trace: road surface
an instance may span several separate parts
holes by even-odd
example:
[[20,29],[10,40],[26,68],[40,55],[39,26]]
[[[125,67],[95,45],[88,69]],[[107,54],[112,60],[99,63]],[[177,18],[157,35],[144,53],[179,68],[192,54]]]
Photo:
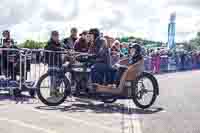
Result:
[[118,103],[106,106],[99,102],[77,100],[76,102],[72,101],[67,102],[61,106],[57,107],[48,107],[43,105],[36,99],[28,99],[23,103],[16,104],[16,102],[11,100],[5,96],[1,96],[0,105],[0,133],[133,133],[131,132],[138,133],[199,133],[200,131],[200,77],[199,79],[200,71],[191,71],[189,72],[183,72],[170,74],[158,75],[157,77],[160,87],[160,95],[152,108],[145,110],[137,109],[132,103],[131,116],[128,112],[128,110],[123,110],[122,103],[123,103],[127,106],[130,101],[119,101]]

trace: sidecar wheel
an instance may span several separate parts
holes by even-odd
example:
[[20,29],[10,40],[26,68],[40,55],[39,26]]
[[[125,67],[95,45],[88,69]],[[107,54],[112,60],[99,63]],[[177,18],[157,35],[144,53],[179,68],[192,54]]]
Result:
[[[133,100],[136,106],[142,109],[145,109],[151,107],[154,103],[158,95],[159,91],[158,83],[155,77],[151,74],[144,72],[141,74],[142,75],[138,77],[136,81],[132,92]],[[140,102],[142,101],[144,102],[143,96],[144,96],[148,93],[152,93],[152,97],[145,103],[144,104]],[[149,80],[152,86],[152,90],[149,90],[149,86],[147,89],[147,86],[144,86],[144,79],[145,79]],[[140,91],[139,85],[142,84],[141,90]]]

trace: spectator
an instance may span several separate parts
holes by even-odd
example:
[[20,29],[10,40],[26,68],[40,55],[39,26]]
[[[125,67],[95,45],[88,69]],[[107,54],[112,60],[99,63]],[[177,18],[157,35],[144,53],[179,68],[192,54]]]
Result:
[[[11,39],[10,35],[10,31],[6,30],[5,31],[4,30],[2,34],[3,38],[3,46],[9,47],[12,47],[10,46],[14,45],[14,41],[15,40]],[[6,44],[5,45],[5,43],[6,43]],[[6,45],[7,45],[8,46],[6,46]]]
[[77,36],[78,32],[77,28],[72,28],[70,32],[71,32],[71,33],[70,37],[66,38],[63,40],[65,50],[66,49],[74,49],[74,47],[75,43],[78,38]]
[[[17,51],[18,47],[14,45],[14,43],[13,39],[10,38],[10,32],[8,30],[4,30],[2,34],[4,38],[3,41],[3,45],[2,49],[6,49],[2,51],[1,52],[2,56],[3,70],[3,71],[6,76],[6,77],[10,77],[10,75],[12,80],[16,80],[17,76],[17,72],[19,72],[19,67],[17,67],[17,60],[19,60],[19,52]],[[10,56],[13,55],[12,57]]]
[[181,70],[185,70],[185,66],[186,58],[186,53],[184,52],[182,52],[180,56],[181,60]]
[[115,43],[112,44],[112,46],[115,46],[116,50],[116,51],[120,52],[120,49],[121,45],[119,41],[117,40],[113,42]]
[[93,36],[90,35],[90,33],[88,33],[89,35],[89,39],[88,37],[89,41],[89,48],[88,53],[93,54],[95,53],[95,42]]
[[49,66],[50,67],[61,67],[62,63],[62,61],[61,54],[57,52],[59,51],[61,51],[64,49],[61,47],[61,43],[59,41],[59,33],[56,31],[52,31],[50,39],[45,47],[46,48],[44,49],[49,51],[45,52],[45,61]]
[[156,54],[157,53],[153,52],[151,54],[151,69],[153,73],[156,73],[156,61],[157,59],[156,58]]
[[176,66],[176,70],[180,70],[181,68],[181,62],[180,57],[180,53],[176,52],[175,51],[175,55],[174,59],[175,57]]
[[80,38],[75,42],[75,46],[74,47],[75,51],[80,52],[88,52],[89,48],[89,36],[87,31],[83,31],[80,35]]
[[[63,58],[62,60],[62,55],[61,51],[65,50],[64,49],[61,44],[59,40],[59,35],[58,31],[52,31],[50,39],[45,47],[45,50],[49,50],[44,53],[45,55],[45,61],[48,65],[49,68],[53,68],[55,70],[60,70],[61,67],[64,62]],[[56,79],[57,81],[56,72],[58,71],[52,71],[53,73],[50,77],[50,97],[47,99],[51,101],[55,101],[58,97],[62,95],[59,91],[60,90],[56,89]]]
[[155,57],[156,59],[155,72],[155,73],[159,73],[160,71],[160,65],[161,59],[159,51],[157,51],[155,56],[157,57]]
[[122,57],[124,56],[128,56],[128,44],[124,43],[123,42],[121,47],[120,51],[121,49],[120,53]]
[[101,37],[98,29],[94,28],[95,29],[90,29],[89,33],[90,35],[91,41],[93,41],[92,51],[96,58],[96,63],[93,65],[92,70],[92,79],[93,83],[97,83],[102,84],[104,83],[104,76],[106,79],[106,83],[110,84],[114,80],[112,72],[114,73],[113,70],[110,65],[110,59],[109,50],[106,39]]
[[112,46],[111,49],[111,64],[113,65],[119,61],[120,57],[120,42],[119,41],[115,41]]
[[198,50],[197,55],[197,59],[198,69],[200,69],[200,52]]

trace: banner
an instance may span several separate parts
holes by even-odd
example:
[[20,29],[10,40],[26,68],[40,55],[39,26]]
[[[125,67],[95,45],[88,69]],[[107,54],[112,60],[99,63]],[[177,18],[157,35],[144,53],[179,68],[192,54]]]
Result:
[[168,49],[175,49],[176,47],[175,37],[176,29],[175,31],[176,27],[176,23],[175,22],[176,18],[176,14],[174,13],[172,14],[171,14],[170,18],[170,22],[168,26]]

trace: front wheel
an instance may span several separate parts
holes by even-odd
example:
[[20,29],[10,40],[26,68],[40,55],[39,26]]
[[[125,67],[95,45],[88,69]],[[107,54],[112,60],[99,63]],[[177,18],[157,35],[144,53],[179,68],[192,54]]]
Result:
[[154,103],[158,95],[159,91],[158,83],[155,77],[151,74],[144,72],[137,78],[137,79],[134,85],[134,88],[132,92],[133,100],[136,106],[140,108],[145,109],[151,107]]
[[70,83],[68,79],[65,76],[59,77],[58,76],[47,73],[40,77],[40,78],[37,84],[37,95],[38,97],[41,101],[43,103],[46,105],[51,106],[57,106],[63,103],[67,97],[68,96],[71,94]]

